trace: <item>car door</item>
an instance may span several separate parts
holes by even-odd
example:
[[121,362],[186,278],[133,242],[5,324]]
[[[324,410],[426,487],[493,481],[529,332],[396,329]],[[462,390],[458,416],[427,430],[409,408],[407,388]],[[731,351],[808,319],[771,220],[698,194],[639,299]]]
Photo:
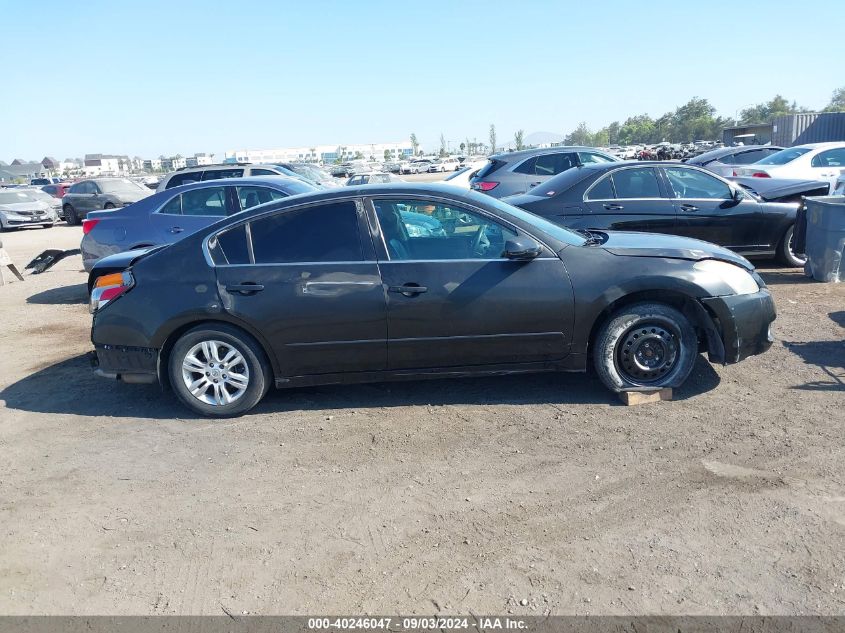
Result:
[[87,181],[80,184],[78,193],[73,201],[73,205],[76,210],[79,217],[85,217],[88,212],[95,209],[95,196],[97,195],[98,189],[92,181]]
[[742,193],[737,196],[728,183],[703,170],[681,165],[666,166],[661,168],[672,195],[677,212],[678,234],[715,243],[726,247],[744,250],[767,249],[770,240],[760,206],[756,201]]
[[823,151],[814,156],[811,161],[812,178],[816,180],[826,181],[830,183],[830,192],[834,189],[837,180],[841,174],[845,173],[845,147],[841,147]]
[[[367,200],[369,218],[377,233],[376,246],[387,303],[388,334],[388,368],[393,371],[472,366],[476,367],[552,361],[565,357],[569,351],[573,318],[573,298],[570,282],[562,262],[549,249],[532,261],[514,261],[503,257],[504,243],[520,234],[519,230],[492,218],[479,209],[436,199],[388,196]],[[429,222],[419,222],[420,216],[428,216]]]
[[580,219],[583,224],[573,228],[602,229],[667,233],[671,234],[676,232],[676,208],[662,186],[656,168],[652,166],[628,166],[606,172],[604,176],[596,180],[584,193],[585,206],[589,212]]
[[270,213],[236,226],[209,243],[210,254],[215,262],[218,287],[224,310],[264,336],[276,358],[283,376],[295,376],[384,370],[387,362],[387,329],[385,297],[369,231],[362,230],[364,220],[361,205],[352,199],[299,206]]
[[150,217],[154,232],[156,243],[172,243],[203,228],[240,209],[233,205],[233,188],[221,185],[192,189],[178,194],[172,198]]

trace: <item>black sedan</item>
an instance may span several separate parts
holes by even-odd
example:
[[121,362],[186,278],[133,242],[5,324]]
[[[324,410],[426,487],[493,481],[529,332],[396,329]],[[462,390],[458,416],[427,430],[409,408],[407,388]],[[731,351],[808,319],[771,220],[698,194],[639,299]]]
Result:
[[[775,307],[765,284],[745,259],[719,246],[677,237],[619,232],[574,232],[488,196],[441,185],[371,185],[292,197],[231,216],[172,245],[111,255],[93,266],[92,337],[99,374],[129,382],[161,382],[197,413],[212,416],[233,416],[251,409],[271,387],[538,371],[585,371],[591,363],[606,386],[615,391],[679,386],[686,379],[699,352],[707,351],[712,362],[733,363],[770,348]],[[415,214],[431,218],[427,224],[405,220]]]
[[749,256],[776,256],[783,264],[802,267],[805,260],[793,251],[793,234],[798,204],[765,202],[744,188],[697,167],[676,163],[637,162],[587,164],[564,172],[523,195],[508,197],[506,201],[560,224],[573,228],[657,232],[705,240]]

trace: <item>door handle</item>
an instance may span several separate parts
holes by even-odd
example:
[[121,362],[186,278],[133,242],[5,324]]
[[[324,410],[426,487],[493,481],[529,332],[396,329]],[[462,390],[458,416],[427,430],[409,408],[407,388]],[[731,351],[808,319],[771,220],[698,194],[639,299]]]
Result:
[[414,284],[408,284],[400,286],[389,286],[388,291],[402,294],[405,296],[410,297],[427,292],[427,287],[421,286]]
[[226,288],[227,292],[240,294],[246,296],[251,295],[263,290],[264,286],[260,284],[250,283],[244,283],[242,284],[227,285]]
[[184,229],[182,227],[174,226],[169,229],[168,232],[172,234],[177,234],[183,232]]
[[695,212],[699,209],[697,206],[690,204],[681,204],[681,209],[685,211]]
[[625,209],[623,205],[622,205],[611,203],[606,203],[602,206],[607,210],[612,210],[616,211]]
[[542,184],[542,181],[538,181],[536,182],[530,183],[529,187],[534,187],[539,185]]

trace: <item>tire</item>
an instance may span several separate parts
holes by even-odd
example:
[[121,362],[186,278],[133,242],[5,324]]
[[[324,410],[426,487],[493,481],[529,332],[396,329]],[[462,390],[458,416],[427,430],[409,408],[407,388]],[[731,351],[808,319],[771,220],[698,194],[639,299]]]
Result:
[[678,387],[686,380],[694,365],[698,352],[698,340],[694,329],[688,319],[676,309],[668,305],[659,303],[641,303],[623,307],[616,311],[599,330],[593,342],[593,359],[596,371],[604,384],[614,392],[639,387],[653,388]]
[[[173,390],[181,402],[195,412],[207,417],[231,417],[238,416],[250,410],[262,399],[269,389],[272,379],[272,372],[261,347],[252,337],[239,329],[225,324],[199,325],[187,331],[179,338],[171,350],[168,362],[168,376]],[[238,355],[232,364],[220,366],[219,360],[227,358],[231,351]],[[227,370],[236,369],[239,378],[237,383],[229,378]],[[189,383],[204,389],[196,397],[189,388]],[[188,357],[195,358],[195,363],[185,363]]]
[[65,220],[68,225],[74,226],[80,224],[80,220],[73,206],[69,204],[64,206]]
[[777,258],[778,262],[784,265],[794,267],[803,267],[806,262],[806,257],[801,257],[793,252],[791,248],[791,244],[793,240],[795,225],[793,224],[787,229],[778,246]]
[[42,228],[47,229],[52,228],[53,224],[41,224]]
[[104,205],[104,209],[106,210],[110,210],[115,209],[115,205],[109,202]]

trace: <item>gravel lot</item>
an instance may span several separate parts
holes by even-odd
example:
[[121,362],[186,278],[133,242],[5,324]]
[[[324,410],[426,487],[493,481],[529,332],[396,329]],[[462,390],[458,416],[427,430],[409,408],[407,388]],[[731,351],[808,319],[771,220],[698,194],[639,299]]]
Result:
[[[112,383],[94,377],[86,362],[90,323],[79,256],[63,261],[47,273],[0,287],[0,537],[0,614],[175,614],[372,612],[376,613],[733,614],[845,614],[845,285],[818,284],[789,269],[763,268],[780,308],[772,351],[735,366],[712,368],[702,359],[674,402],[625,408],[588,375],[549,375],[300,389],[273,393],[249,416],[221,422],[196,419],[156,387]],[[46,247],[73,248],[82,236],[80,228],[61,226],[2,235],[6,248],[20,267]]]

